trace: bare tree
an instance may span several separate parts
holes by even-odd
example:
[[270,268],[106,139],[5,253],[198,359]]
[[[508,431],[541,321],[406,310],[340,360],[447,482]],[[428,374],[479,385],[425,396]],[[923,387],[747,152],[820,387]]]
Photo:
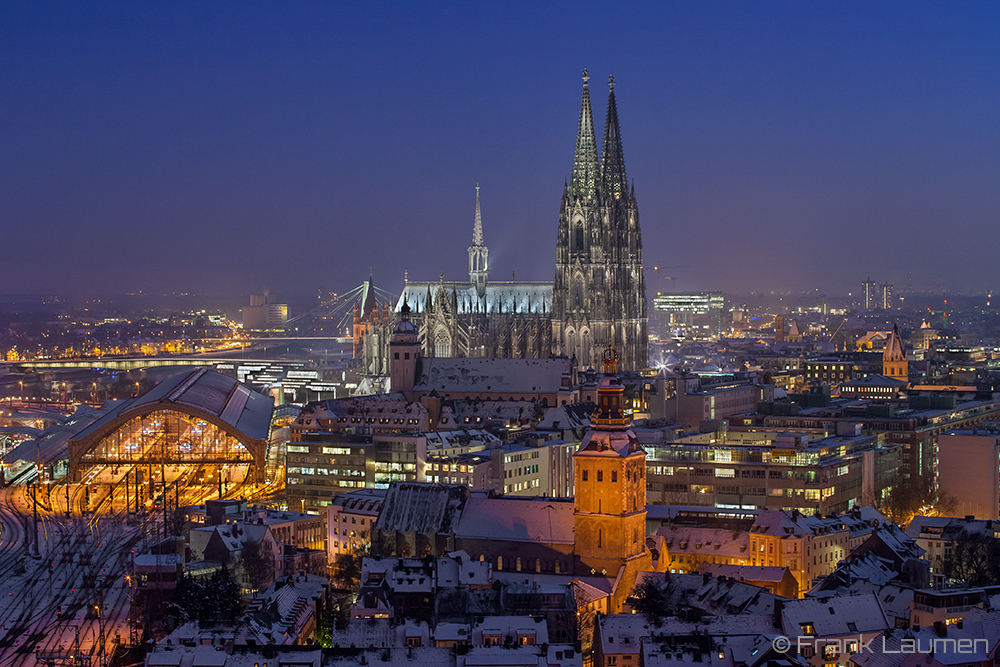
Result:
[[589,655],[592,650],[597,611],[586,589],[577,580],[573,580],[572,589],[576,611],[575,640],[584,656]]
[[253,591],[258,591],[270,585],[274,578],[275,563],[271,551],[260,541],[253,539],[247,539],[244,543],[240,561],[245,575]]
[[932,516],[947,516],[955,512],[958,503],[953,495],[941,489],[931,481],[923,478],[907,479],[897,474],[879,495],[864,499],[888,519],[905,529],[915,515]]
[[332,566],[332,579],[337,588],[357,594],[360,588],[363,559],[371,554],[372,548],[369,532],[365,531],[358,534],[357,547],[351,549],[346,553],[338,554]]
[[631,604],[635,612],[646,614],[649,619],[655,622],[664,616],[671,615],[672,611],[670,601],[670,581],[666,579],[660,580],[651,576],[646,576],[635,588],[631,596]]
[[964,531],[953,541],[951,557],[945,561],[945,573],[948,578],[962,581],[971,587],[992,586],[1000,582],[1000,540],[984,534]]

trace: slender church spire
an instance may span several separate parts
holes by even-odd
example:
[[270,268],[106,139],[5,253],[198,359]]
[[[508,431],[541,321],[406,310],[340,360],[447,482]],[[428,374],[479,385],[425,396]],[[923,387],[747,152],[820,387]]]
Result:
[[578,130],[571,183],[571,192],[573,196],[590,199],[595,195],[596,183],[598,175],[598,163],[596,141],[588,82],[590,77],[586,67],[583,72],[583,88]]
[[469,280],[475,287],[479,297],[484,298],[488,276],[488,248],[484,245],[479,194],[480,187],[477,182],[473,238],[473,245],[469,247]]
[[615,83],[613,75],[609,79],[610,91],[609,95],[601,164],[602,170],[601,182],[603,193],[616,200],[626,197],[628,193],[626,173],[614,89]]
[[479,193],[480,189],[479,183],[477,181],[476,190],[476,198],[474,224],[473,241],[473,246],[481,246],[484,244],[484,240],[482,226],[481,214]]

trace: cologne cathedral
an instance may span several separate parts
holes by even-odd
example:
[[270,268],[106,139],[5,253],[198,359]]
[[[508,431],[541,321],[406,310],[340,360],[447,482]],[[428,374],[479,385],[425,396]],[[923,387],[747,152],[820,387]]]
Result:
[[553,290],[552,327],[553,353],[575,355],[585,367],[598,367],[601,352],[609,345],[620,351],[622,370],[635,371],[648,366],[647,301],[642,259],[642,243],[634,188],[627,181],[614,89],[614,80],[611,76],[601,160],[598,157],[586,70],[584,82],[572,176],[563,193],[557,236],[555,280]]
[[445,281],[442,273],[438,281],[418,282],[408,280],[393,310],[398,314],[405,303],[410,309],[426,357],[546,358],[553,354],[576,357],[580,368],[599,367],[602,350],[611,344],[620,351],[622,370],[639,370],[648,366],[647,303],[642,261],[642,244],[634,189],[627,182],[613,81],[611,77],[604,136],[599,158],[592,114],[588,76],[585,72],[572,175],[563,192],[557,232],[555,282],[522,282],[489,280],[488,250],[484,238],[478,185],[467,281]]

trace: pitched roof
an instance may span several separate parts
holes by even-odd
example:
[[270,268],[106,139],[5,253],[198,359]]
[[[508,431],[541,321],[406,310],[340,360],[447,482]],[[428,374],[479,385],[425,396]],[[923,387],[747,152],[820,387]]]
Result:
[[907,361],[904,345],[897,326],[894,324],[893,329],[886,343],[883,353],[883,361],[894,362]]
[[417,483],[394,483],[388,490],[382,509],[375,524],[376,530],[424,533],[448,533],[454,530],[463,507],[467,501],[467,489],[463,486]]
[[632,429],[624,430],[605,430],[591,429],[584,437],[577,452],[578,455],[617,456],[624,458],[641,452],[645,457],[646,453]]
[[455,533],[459,538],[554,544],[574,544],[573,503],[556,501],[551,499],[517,498],[492,498],[472,497],[467,502]]
[[446,392],[543,393],[556,393],[562,390],[562,376],[571,373],[571,362],[568,358],[556,358],[543,359],[424,358],[421,375],[414,386],[414,391],[420,392],[434,390]]
[[859,633],[880,632],[890,626],[876,594],[870,594],[847,596],[838,596],[825,599],[808,598],[784,601],[781,613],[782,626],[786,635],[795,636],[803,632],[803,626],[810,626],[817,637],[855,636]]

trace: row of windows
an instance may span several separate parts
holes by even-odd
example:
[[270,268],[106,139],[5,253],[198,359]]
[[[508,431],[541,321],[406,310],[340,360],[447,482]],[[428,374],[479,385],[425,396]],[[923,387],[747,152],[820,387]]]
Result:
[[288,477],[286,482],[290,485],[330,486],[344,487],[349,488],[364,488],[366,482],[341,479],[325,479],[313,477]]
[[[600,469],[596,471],[596,482],[604,482],[604,471]],[[589,481],[589,470],[585,469],[582,469],[582,481]],[[617,471],[611,471],[611,482],[618,482],[618,476]]]

